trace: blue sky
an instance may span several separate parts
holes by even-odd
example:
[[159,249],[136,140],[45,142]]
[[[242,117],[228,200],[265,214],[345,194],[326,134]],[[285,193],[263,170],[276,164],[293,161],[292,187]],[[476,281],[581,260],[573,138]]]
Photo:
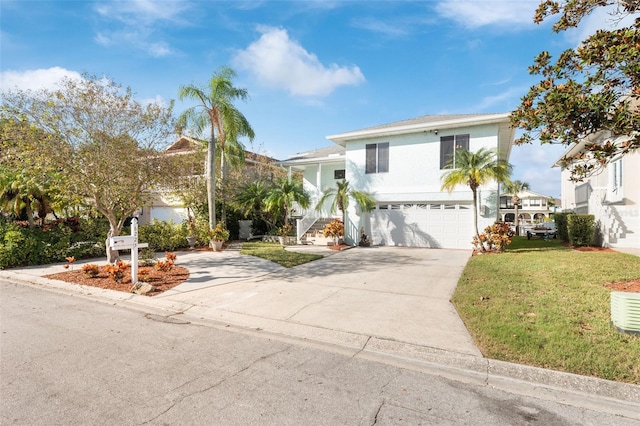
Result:
[[[52,87],[61,76],[85,73],[107,77],[133,90],[139,100],[165,102],[175,98],[177,114],[192,104],[176,100],[180,85],[205,84],[215,69],[227,64],[237,71],[236,86],[248,89],[250,100],[236,104],[253,126],[257,139],[247,148],[282,159],[299,152],[331,145],[325,136],[430,114],[510,112],[536,80],[526,71],[536,54],[545,49],[553,54],[577,45],[578,41],[608,20],[605,14],[594,14],[578,29],[565,34],[552,34],[550,22],[536,26],[532,20],[538,1],[516,0],[454,1],[174,1],[168,0],[70,1],[0,0],[0,82],[2,89]],[[535,144],[512,149],[513,178],[528,181],[532,190],[551,196],[560,196],[560,171],[550,167],[565,149],[557,146]]]

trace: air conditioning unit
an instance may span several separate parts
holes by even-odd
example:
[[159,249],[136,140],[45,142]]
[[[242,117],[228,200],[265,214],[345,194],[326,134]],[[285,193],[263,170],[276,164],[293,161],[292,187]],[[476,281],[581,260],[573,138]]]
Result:
[[619,331],[634,334],[640,334],[640,293],[626,292],[615,292],[611,292],[611,322]]

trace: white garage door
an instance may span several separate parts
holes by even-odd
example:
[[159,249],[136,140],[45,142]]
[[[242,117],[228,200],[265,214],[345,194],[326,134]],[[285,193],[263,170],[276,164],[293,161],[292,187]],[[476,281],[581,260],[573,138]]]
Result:
[[473,211],[471,203],[435,203],[380,204],[372,213],[372,234],[373,244],[418,247],[455,248],[470,249],[473,236]]
[[186,211],[184,208],[166,207],[152,207],[150,214],[150,220],[152,221],[155,219],[159,221],[167,221],[165,222],[173,221],[174,224],[179,224],[186,220]]

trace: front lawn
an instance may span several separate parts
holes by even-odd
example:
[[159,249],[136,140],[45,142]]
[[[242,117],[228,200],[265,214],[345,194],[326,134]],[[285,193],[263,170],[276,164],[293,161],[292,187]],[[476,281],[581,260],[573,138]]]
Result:
[[452,300],[463,320],[485,357],[617,381],[640,384],[640,337],[617,332],[610,324],[610,291],[603,283],[640,278],[640,257],[617,252],[579,252],[562,246],[558,240],[527,239],[523,237],[516,237],[505,253],[474,256],[467,264]]
[[323,256],[319,255],[289,251],[285,250],[280,244],[256,241],[254,242],[247,242],[243,243],[241,251],[242,254],[250,255],[266,259],[288,268],[322,258]]

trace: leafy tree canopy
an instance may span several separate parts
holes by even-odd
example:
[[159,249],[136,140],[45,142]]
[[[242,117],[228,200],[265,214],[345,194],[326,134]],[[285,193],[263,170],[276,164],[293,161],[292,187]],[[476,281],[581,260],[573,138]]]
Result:
[[636,0],[544,0],[537,9],[534,21],[538,24],[553,15],[561,15],[553,27],[555,32],[560,32],[579,25],[580,21],[596,8],[605,7],[611,8],[611,21],[617,21],[619,27],[609,30],[599,30],[585,40],[577,48],[565,50],[554,63],[549,52],[539,53],[529,70],[532,75],[540,76],[541,81],[530,89],[512,115],[512,124],[525,130],[525,134],[516,140],[516,144],[529,143],[538,138],[542,144],[561,144],[569,147],[579,143],[585,143],[583,148],[564,157],[559,163],[572,171],[572,180],[579,181],[597,172],[612,159],[638,149],[640,144],[640,16],[628,26],[621,26],[619,21],[628,16],[634,17],[640,10],[640,3]]
[[48,137],[34,139],[35,131],[11,134],[20,141],[8,144],[22,149],[21,155],[34,171],[39,167],[44,170],[59,170],[64,177],[58,189],[71,199],[80,199],[90,204],[109,220],[111,236],[118,235],[126,219],[148,201],[152,189],[169,185],[173,179],[169,156],[158,155],[175,130],[171,103],[168,107],[155,103],[143,104],[134,100],[132,92],[107,79],[85,75],[82,79],[64,79],[56,90],[23,91],[19,90],[4,93],[1,112],[2,118],[14,122],[26,122]]

